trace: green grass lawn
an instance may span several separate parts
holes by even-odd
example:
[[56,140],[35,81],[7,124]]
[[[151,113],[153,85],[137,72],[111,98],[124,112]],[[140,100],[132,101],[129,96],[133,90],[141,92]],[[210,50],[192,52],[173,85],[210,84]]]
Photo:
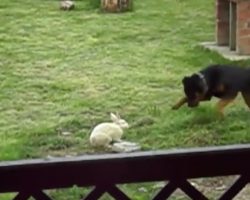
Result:
[[[226,117],[222,120],[217,117],[214,108],[216,100],[204,103],[198,109],[191,109],[184,107],[177,111],[172,111],[171,107],[182,95],[182,89],[181,80],[184,75],[198,71],[201,67],[214,63],[231,63],[217,54],[199,47],[200,42],[214,40],[214,1],[180,0],[135,0],[134,5],[134,11],[121,14],[104,14],[90,7],[88,0],[76,1],[76,10],[69,12],[59,11],[58,0],[0,0],[0,139],[0,160],[12,160],[52,156],[74,155],[95,152],[88,143],[88,139],[91,128],[98,123],[104,121],[109,121],[109,112],[118,112],[131,124],[151,118],[155,123],[148,125],[136,126],[127,131],[124,139],[140,143],[144,150],[150,150],[240,143],[248,143],[250,139],[250,113],[240,97],[236,100],[235,105],[226,109]],[[137,199],[147,199],[146,194],[142,193]],[[236,63],[245,66],[250,63],[246,61]],[[54,194],[62,199],[64,194],[59,192]],[[72,194],[78,194],[79,190],[72,188]],[[64,136],[62,132],[71,132],[70,136]],[[129,191],[133,194],[134,190]]]

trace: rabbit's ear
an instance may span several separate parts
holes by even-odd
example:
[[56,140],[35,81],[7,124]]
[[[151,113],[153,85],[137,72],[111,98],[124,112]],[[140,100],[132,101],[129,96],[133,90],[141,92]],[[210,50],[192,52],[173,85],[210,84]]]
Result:
[[114,122],[116,122],[120,119],[113,113],[110,113],[111,120]]
[[116,112],[116,115],[118,119],[122,119],[121,118],[118,112]]

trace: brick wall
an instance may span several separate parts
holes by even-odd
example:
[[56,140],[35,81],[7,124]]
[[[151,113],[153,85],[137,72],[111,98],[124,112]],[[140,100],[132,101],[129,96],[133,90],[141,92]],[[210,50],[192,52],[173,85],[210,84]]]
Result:
[[238,0],[237,3],[237,24],[236,49],[239,54],[248,55],[250,55],[250,0]]
[[217,45],[222,46],[228,46],[229,44],[230,38],[230,2],[232,2],[236,3],[236,49],[237,53],[241,54],[242,55],[250,55],[250,0],[216,0],[216,41]]

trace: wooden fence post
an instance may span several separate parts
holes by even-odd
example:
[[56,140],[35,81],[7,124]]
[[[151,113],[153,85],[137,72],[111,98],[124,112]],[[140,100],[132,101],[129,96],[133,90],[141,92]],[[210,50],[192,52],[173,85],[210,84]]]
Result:
[[122,12],[132,10],[132,0],[101,0],[101,7],[103,11],[112,12]]

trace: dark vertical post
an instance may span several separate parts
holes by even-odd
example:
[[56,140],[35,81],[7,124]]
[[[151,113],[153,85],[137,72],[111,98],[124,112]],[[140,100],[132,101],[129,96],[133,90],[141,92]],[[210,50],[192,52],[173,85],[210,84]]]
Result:
[[228,45],[229,43],[229,1],[227,0],[216,0],[216,41],[217,45],[221,46]]
[[230,50],[236,50],[236,3],[231,1],[230,4],[230,28],[229,35],[230,39],[229,40],[229,44]]

